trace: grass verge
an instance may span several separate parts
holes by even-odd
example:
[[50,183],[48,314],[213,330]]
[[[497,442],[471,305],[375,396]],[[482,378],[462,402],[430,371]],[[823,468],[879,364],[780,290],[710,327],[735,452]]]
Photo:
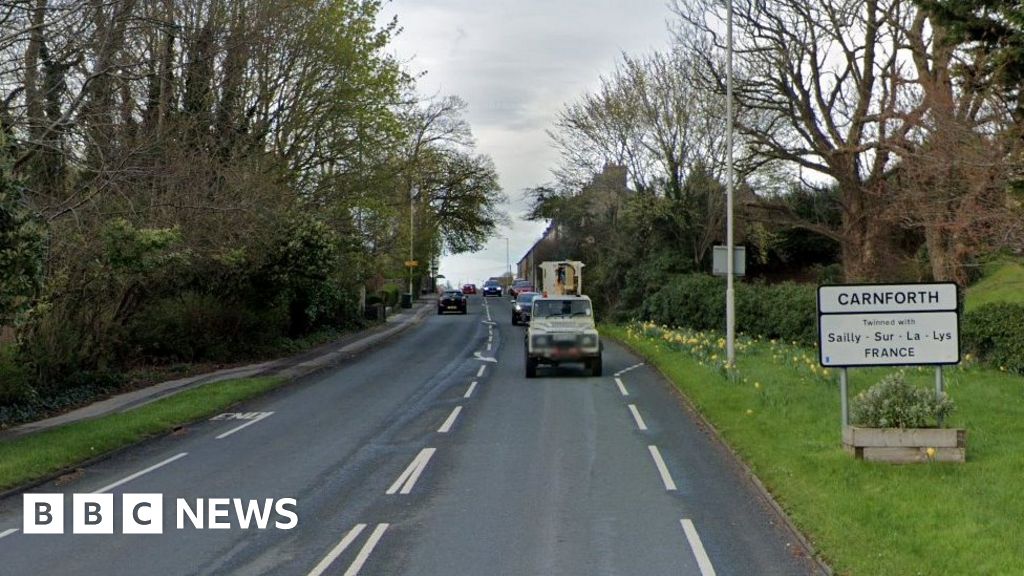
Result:
[[[737,343],[737,370],[731,375],[723,369],[724,341],[713,335],[648,327],[604,325],[601,333],[626,344],[663,372],[715,426],[769,490],[837,573],[856,575],[1019,574],[1024,550],[1024,503],[1018,482],[1024,467],[1024,378],[969,364],[946,371],[949,394],[958,405],[948,425],[967,428],[967,464],[891,465],[856,461],[841,449],[837,372],[821,370],[814,350],[777,342],[742,338]],[[892,370],[850,370],[851,398]],[[933,369],[904,368],[908,379],[921,386],[933,386]]]
[[967,288],[967,295],[965,301],[965,310],[970,311],[989,303],[1009,303],[1024,304],[1024,264],[1013,261],[1001,261],[992,264],[983,278],[973,285]]
[[263,377],[231,380],[206,384],[174,395],[126,412],[118,413],[0,442],[0,491],[34,482],[97,457],[151,437],[166,434],[178,426],[214,415],[232,405],[280,386],[286,380],[276,377]]

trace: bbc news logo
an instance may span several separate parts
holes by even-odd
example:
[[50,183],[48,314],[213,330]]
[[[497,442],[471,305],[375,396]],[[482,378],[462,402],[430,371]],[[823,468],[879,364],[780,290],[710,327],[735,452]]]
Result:
[[[177,530],[192,529],[269,529],[291,530],[297,526],[296,500],[292,498],[252,500],[236,498],[197,498],[193,500],[178,497],[174,502],[174,525]],[[120,496],[120,533],[125,534],[162,534],[164,530],[164,496],[157,493],[125,493]],[[71,519],[71,533],[76,534],[114,534],[117,516],[114,494],[89,494],[72,494]],[[24,494],[23,507],[23,533],[28,534],[65,534],[65,495],[60,493],[50,494]]]

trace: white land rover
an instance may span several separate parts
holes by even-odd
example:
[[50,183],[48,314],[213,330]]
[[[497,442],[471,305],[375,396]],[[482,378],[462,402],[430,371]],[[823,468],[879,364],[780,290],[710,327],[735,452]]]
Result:
[[527,378],[534,378],[539,364],[557,365],[563,362],[582,362],[593,377],[602,375],[602,345],[595,324],[591,300],[586,296],[559,295],[542,297],[534,299],[530,323],[526,335],[526,356],[525,369]]

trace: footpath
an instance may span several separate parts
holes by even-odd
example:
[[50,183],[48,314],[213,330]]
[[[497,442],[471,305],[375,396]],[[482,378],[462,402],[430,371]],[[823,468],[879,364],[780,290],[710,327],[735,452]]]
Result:
[[385,322],[365,330],[353,333],[294,356],[248,365],[235,367],[155,384],[147,387],[107,398],[57,416],[16,426],[0,432],[0,439],[17,437],[57,427],[114,413],[127,411],[201,385],[231,379],[265,376],[275,376],[293,380],[335,365],[381,343],[418,324],[436,308],[436,297],[427,295],[414,302],[411,309],[402,309],[388,316]]

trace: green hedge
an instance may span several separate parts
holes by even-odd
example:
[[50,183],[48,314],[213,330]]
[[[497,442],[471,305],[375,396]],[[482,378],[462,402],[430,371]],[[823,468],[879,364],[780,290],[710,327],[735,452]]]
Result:
[[1024,325],[1024,305],[1005,303],[993,303],[984,305],[963,315],[961,329],[961,348],[963,352],[972,354],[979,360],[1012,372],[1024,373],[1024,336],[1020,333]]
[[[773,284],[738,282],[735,287],[737,331],[750,335],[781,339],[812,346],[816,341],[816,286],[788,282]],[[690,274],[675,277],[645,301],[642,311],[644,317],[658,324],[704,330],[724,330],[725,306],[725,280],[702,274]]]

